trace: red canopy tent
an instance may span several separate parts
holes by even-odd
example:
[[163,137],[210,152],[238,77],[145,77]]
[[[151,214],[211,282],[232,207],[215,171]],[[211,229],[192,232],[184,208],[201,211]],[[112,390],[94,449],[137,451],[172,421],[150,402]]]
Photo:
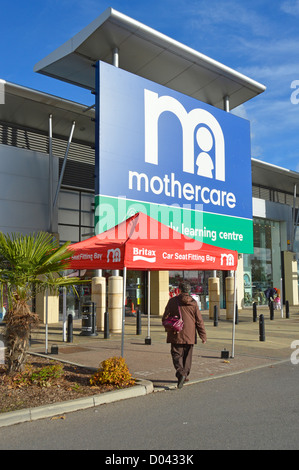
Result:
[[139,212],[123,222],[107,231],[83,241],[70,245],[69,249],[73,252],[70,265],[74,269],[110,269],[117,270],[122,268],[141,270],[237,270],[238,255],[236,251],[232,251],[206,244],[183,235],[143,213]]
[[70,245],[69,248],[72,252],[69,268],[78,270],[85,269],[102,269],[123,270],[123,280],[124,284],[123,296],[122,356],[123,354],[123,343],[125,312],[126,269],[145,270],[149,271],[156,270],[229,270],[233,271],[237,270],[238,255],[236,251],[228,250],[200,242],[182,234],[143,213],[139,212],[116,226],[100,234],[83,241]]

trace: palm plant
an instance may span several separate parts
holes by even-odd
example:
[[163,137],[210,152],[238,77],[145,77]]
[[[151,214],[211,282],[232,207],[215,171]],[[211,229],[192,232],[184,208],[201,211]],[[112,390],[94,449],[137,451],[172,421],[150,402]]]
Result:
[[38,315],[31,311],[29,304],[35,294],[48,290],[51,293],[56,292],[60,286],[71,286],[79,282],[77,278],[68,278],[61,276],[60,272],[68,267],[68,262],[72,253],[68,248],[69,243],[59,246],[58,241],[50,234],[41,232],[33,235],[23,235],[17,234],[5,235],[0,232],[0,281],[1,291],[6,293],[8,301],[8,311],[5,317],[6,328],[5,333],[7,370],[9,374],[23,370],[26,360],[29,344],[30,332],[32,327],[38,325]]

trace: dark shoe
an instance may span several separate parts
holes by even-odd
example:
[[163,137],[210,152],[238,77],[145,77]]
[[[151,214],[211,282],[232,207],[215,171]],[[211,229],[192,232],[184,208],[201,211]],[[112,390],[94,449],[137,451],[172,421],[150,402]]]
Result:
[[181,389],[182,388],[186,378],[184,377],[186,376],[181,376],[178,380],[178,389]]

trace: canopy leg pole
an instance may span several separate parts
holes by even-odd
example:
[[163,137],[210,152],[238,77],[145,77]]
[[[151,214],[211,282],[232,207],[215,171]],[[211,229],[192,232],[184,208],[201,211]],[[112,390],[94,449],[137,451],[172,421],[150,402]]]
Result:
[[63,287],[63,342],[66,342],[66,326],[67,322],[66,315],[67,308],[66,307],[66,287]]
[[[280,291],[281,307],[281,317],[282,319],[284,315],[283,312],[283,280],[284,279],[280,278]],[[299,211],[298,212],[299,214]]]
[[232,351],[231,358],[234,358],[235,337],[235,331],[236,313],[236,271],[234,271],[234,290],[233,309],[233,319],[232,338]]
[[45,334],[45,354],[48,354],[48,288],[46,291],[46,317]]
[[122,328],[121,347],[121,357],[124,357],[124,336],[125,318],[125,310],[126,292],[126,281],[127,269],[128,268],[124,267],[123,272],[123,302],[122,321]]
[[150,271],[148,271],[148,284],[147,288],[148,288],[147,294],[147,299],[148,307],[147,305],[148,317],[148,325],[147,336],[145,339],[145,344],[151,344],[150,329],[150,289]]

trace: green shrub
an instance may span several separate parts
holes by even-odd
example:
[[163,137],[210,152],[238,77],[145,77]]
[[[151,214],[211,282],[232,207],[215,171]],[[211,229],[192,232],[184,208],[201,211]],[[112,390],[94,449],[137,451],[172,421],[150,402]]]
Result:
[[102,385],[111,385],[117,388],[121,388],[133,385],[135,384],[135,380],[132,376],[125,362],[124,358],[120,357],[113,357],[105,360],[101,363],[99,368],[96,373],[92,376],[90,380],[90,384],[95,386]]
[[50,386],[51,384],[56,382],[63,374],[63,366],[60,364],[54,364],[56,365],[51,365],[43,367],[39,370],[32,373],[29,379],[32,383],[36,384],[42,387],[46,386]]
[[63,365],[59,364],[50,365],[42,367],[39,369],[35,369],[33,366],[26,364],[24,372],[15,374],[11,379],[12,383],[14,387],[20,387],[27,386],[31,384],[37,385],[41,387],[48,387],[56,383],[59,378],[63,375]]

